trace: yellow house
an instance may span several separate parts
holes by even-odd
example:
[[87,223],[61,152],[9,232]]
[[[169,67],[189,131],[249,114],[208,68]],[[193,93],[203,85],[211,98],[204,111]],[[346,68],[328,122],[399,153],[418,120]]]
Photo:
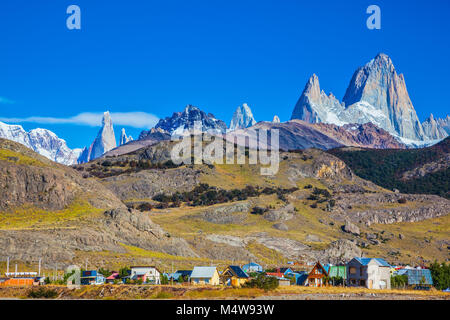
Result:
[[244,283],[248,281],[249,277],[239,266],[233,266],[229,265],[223,272],[221,276],[222,283],[229,286],[238,287],[242,286]]
[[190,278],[192,284],[205,285],[219,285],[220,283],[219,278],[219,274],[216,267],[194,267]]

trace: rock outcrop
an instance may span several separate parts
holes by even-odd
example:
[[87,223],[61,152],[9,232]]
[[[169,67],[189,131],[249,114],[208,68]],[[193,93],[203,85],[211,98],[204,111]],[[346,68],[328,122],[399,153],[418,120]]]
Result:
[[126,134],[125,128],[122,128],[121,133],[120,139],[119,146],[121,146],[128,143],[128,142],[133,141],[132,135],[128,136]]
[[442,121],[436,121],[432,113],[429,118],[427,118],[422,124],[422,128],[423,126],[424,133],[429,139],[434,140],[440,140],[445,138],[449,135],[448,134],[445,128],[445,124],[442,119],[437,119]]

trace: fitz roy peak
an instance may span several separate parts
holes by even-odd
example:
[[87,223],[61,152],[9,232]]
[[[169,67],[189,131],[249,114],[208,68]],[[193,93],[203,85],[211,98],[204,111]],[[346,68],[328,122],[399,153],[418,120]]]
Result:
[[232,131],[239,129],[244,129],[252,126],[256,124],[254,117],[250,108],[245,102],[243,105],[238,107],[234,113],[231,121],[229,130]]
[[65,140],[58,138],[56,134],[49,130],[40,128],[31,130],[32,131],[26,132],[21,125],[10,125],[0,122],[0,138],[11,140],[22,144],[43,156],[53,161],[66,165],[76,164],[81,151],[81,149],[75,149],[71,150],[67,145]]
[[79,163],[84,163],[100,157],[105,153],[117,147],[116,142],[113,125],[110,114],[108,111],[104,113],[102,121],[102,127],[99,132],[97,136],[89,148],[90,149],[84,148],[83,151],[78,160]]
[[386,55],[381,53],[364,66],[357,69],[352,78],[345,94],[342,103],[332,94],[327,95],[320,87],[318,76],[314,75],[310,78],[304,90],[293,111],[292,119],[298,119],[313,123],[332,123],[340,126],[346,124],[355,123],[362,124],[370,122],[396,136],[405,140],[421,141],[434,139],[435,135],[427,135],[419,120],[408,93],[403,74],[397,74],[391,59]]

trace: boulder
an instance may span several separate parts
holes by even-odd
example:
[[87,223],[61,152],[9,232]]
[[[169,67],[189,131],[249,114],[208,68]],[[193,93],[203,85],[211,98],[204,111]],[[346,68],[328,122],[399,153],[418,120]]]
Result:
[[347,220],[345,224],[342,228],[344,232],[360,236],[360,230],[358,226]]

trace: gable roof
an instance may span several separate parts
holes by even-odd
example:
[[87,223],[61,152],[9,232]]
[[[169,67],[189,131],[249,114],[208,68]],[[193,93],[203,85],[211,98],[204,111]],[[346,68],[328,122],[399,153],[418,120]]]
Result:
[[191,276],[191,278],[211,278],[213,277],[215,272],[216,272],[216,267],[207,266],[209,267],[200,266],[198,268],[196,265],[193,270]]
[[353,259],[357,260],[361,265],[367,266],[373,259],[379,265],[385,267],[391,267],[384,259],[380,258],[361,258],[357,257]]
[[249,276],[238,266],[231,266],[231,264],[228,268],[232,270],[235,275],[240,278],[248,278]]

